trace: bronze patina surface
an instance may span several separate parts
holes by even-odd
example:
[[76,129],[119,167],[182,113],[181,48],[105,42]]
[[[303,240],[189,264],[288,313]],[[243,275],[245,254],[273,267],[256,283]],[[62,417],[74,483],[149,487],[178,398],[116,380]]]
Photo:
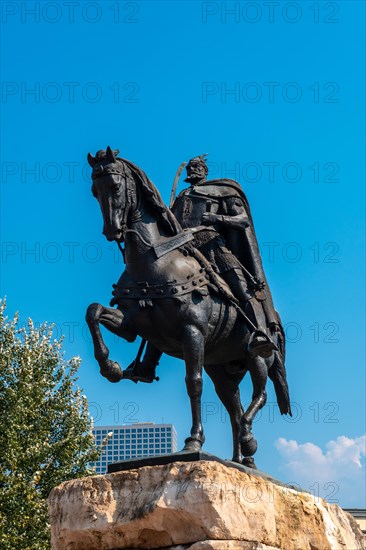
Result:
[[[143,171],[133,163],[121,158],[109,147],[87,157],[92,169],[92,192],[99,202],[104,222],[103,233],[109,241],[116,241],[123,251],[126,267],[114,289],[110,307],[95,303],[88,307],[86,319],[92,335],[95,355],[102,375],[112,382],[129,379],[135,382],[151,382],[156,379],[155,370],[162,353],[183,359],[186,367],[186,385],[191,404],[192,424],[190,435],[185,442],[184,451],[200,451],[204,442],[201,414],[202,368],[211,377],[217,393],[230,417],[233,436],[233,461],[254,468],[253,456],[258,446],[252,432],[252,423],[257,413],[266,404],[266,385],[268,377],[273,381],[281,414],[291,414],[285,367],[285,338],[280,318],[274,307],[271,294],[263,268],[248,201],[240,185],[231,179],[206,180],[208,171],[205,156],[195,157],[186,166],[189,187],[180,193],[169,209],[163,202],[158,191]],[[118,363],[109,359],[109,351],[102,338],[99,324],[131,343],[139,336],[148,343],[142,360],[143,342],[136,359],[124,372]],[[253,387],[252,401],[245,412],[240,401],[239,385],[247,371],[251,376]]]

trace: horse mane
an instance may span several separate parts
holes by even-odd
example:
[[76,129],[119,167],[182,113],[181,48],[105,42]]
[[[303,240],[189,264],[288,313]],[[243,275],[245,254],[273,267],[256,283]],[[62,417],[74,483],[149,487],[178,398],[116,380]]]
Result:
[[134,181],[138,184],[139,188],[143,195],[143,196],[152,208],[153,211],[157,212],[161,216],[160,220],[164,228],[168,231],[169,235],[175,235],[182,231],[181,226],[176,218],[169,208],[164,203],[158,190],[152,182],[147,176],[145,172],[132,162],[122,158],[118,157],[115,159],[128,167],[134,177]]
[[118,150],[112,151],[109,146],[106,150],[98,150],[94,158],[88,154],[88,160],[93,169],[92,173],[95,177],[103,173],[104,169],[108,169],[108,171],[113,173],[113,170],[121,171],[116,166],[116,164],[122,164],[123,170],[127,167],[130,173],[126,176],[130,176],[141,192],[144,198],[155,212],[160,215],[160,221],[169,235],[175,235],[181,232],[182,228],[172,212],[164,203],[159,192],[155,186],[147,176],[144,171],[132,162],[117,156],[119,151]]

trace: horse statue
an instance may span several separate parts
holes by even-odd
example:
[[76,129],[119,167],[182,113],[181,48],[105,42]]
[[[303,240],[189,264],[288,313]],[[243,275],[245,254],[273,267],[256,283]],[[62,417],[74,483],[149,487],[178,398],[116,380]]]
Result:
[[[90,304],[85,315],[92,337],[95,357],[99,365],[101,374],[113,383],[124,379],[124,373],[118,363],[109,359],[109,351],[103,340],[100,325],[131,343],[139,336],[165,354],[184,360],[186,372],[185,380],[191,406],[192,424],[190,435],[185,441],[183,451],[200,451],[205,440],[201,418],[202,372],[203,367],[214,383],[216,392],[229,414],[233,439],[233,461],[256,469],[253,456],[257,449],[257,442],[252,432],[252,423],[257,413],[266,404],[266,386],[268,375],[273,381],[281,414],[291,414],[288,389],[284,367],[284,337],[278,332],[273,335],[274,349],[267,357],[253,356],[247,350],[249,328],[242,311],[230,297],[230,291],[224,281],[214,277],[209,265],[193,246],[193,231],[183,229],[169,208],[165,206],[157,189],[142,170],[130,161],[120,158],[108,147],[106,151],[99,151],[94,158],[89,152],[88,161],[92,168],[92,193],[99,202],[104,222],[103,233],[109,241],[116,241],[123,251],[126,268],[115,288],[113,302],[118,308],[106,307],[97,303]],[[247,410],[243,409],[240,398],[239,384],[249,371],[253,386],[252,400]]]

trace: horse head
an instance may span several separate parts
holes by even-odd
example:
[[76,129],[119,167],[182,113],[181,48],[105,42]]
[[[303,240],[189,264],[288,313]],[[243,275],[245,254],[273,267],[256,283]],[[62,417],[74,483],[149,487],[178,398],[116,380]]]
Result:
[[109,241],[123,242],[131,214],[135,211],[139,204],[146,204],[168,235],[172,235],[181,231],[180,225],[162,200],[159,192],[143,171],[130,161],[118,157],[119,150],[114,151],[108,146],[106,150],[99,150],[94,157],[89,153],[87,158],[92,170],[92,193],[97,198],[102,212],[104,224],[103,233]]
[[94,157],[89,153],[87,158],[90,166],[92,167],[92,193],[99,203],[104,221],[103,233],[109,241],[123,242],[124,240],[128,217],[130,212],[134,205],[136,195],[133,191],[134,187],[130,172],[124,161],[117,157],[119,150],[114,151],[108,146],[106,150],[99,150]]

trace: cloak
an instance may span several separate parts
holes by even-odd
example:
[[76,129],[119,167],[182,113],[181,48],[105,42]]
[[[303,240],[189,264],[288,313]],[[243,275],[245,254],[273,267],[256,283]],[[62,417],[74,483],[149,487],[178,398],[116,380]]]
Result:
[[228,226],[224,226],[220,232],[225,239],[227,247],[238,259],[243,266],[256,278],[258,282],[264,286],[261,295],[263,298],[262,304],[264,309],[268,325],[275,323],[279,324],[282,328],[279,316],[274,307],[271,293],[263,267],[251,212],[248,200],[240,184],[234,180],[225,178],[205,181],[194,186],[198,193],[207,196],[208,199],[219,199],[222,204],[222,208],[225,209],[225,198],[237,197],[240,201],[244,208],[249,224],[246,228],[240,229]]

